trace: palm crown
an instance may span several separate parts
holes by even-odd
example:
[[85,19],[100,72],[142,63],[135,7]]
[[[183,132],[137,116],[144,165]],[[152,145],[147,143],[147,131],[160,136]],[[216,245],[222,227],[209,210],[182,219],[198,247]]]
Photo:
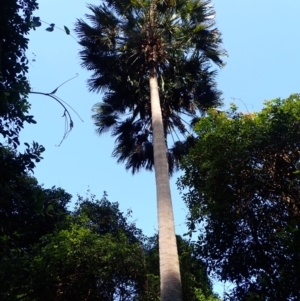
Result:
[[189,131],[190,126],[196,121],[199,115],[209,107],[220,105],[220,92],[216,89],[214,80],[215,72],[211,70],[211,61],[222,67],[223,63],[220,57],[224,52],[220,47],[221,41],[219,32],[214,26],[212,17],[214,12],[209,5],[209,1],[191,0],[187,1],[179,0],[160,1],[142,0],[106,0],[99,6],[88,5],[92,13],[86,16],[91,23],[91,26],[82,20],[77,20],[76,29],[83,49],[81,53],[82,65],[94,73],[88,81],[90,91],[104,92],[102,102],[95,104],[93,118],[99,134],[109,131],[117,138],[113,155],[117,157],[119,162],[126,161],[126,169],[131,169],[133,173],[142,167],[151,170],[153,166],[153,136],[151,120],[150,94],[148,81],[151,68],[154,64],[158,80],[166,144],[173,141],[173,146],[168,148],[168,161],[170,174],[176,169],[181,158],[193,142],[193,137]]

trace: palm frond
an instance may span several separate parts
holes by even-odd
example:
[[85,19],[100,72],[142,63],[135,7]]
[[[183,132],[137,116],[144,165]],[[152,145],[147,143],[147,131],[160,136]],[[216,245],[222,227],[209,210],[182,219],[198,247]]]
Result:
[[93,110],[95,113],[92,117],[97,128],[97,133],[101,134],[108,131],[113,128],[117,126],[119,121],[119,117],[118,115],[109,104],[101,103],[97,103],[99,104],[94,105]]
[[211,1],[187,0],[157,0],[156,5],[155,24],[149,25],[149,12],[151,0],[104,0],[99,6],[87,5],[91,12],[86,16],[88,23],[82,20],[77,20],[76,29],[82,48],[80,54],[83,67],[92,72],[91,76],[88,81],[88,86],[91,91],[103,93],[102,103],[95,104],[93,118],[99,134],[108,131],[116,138],[113,154],[119,162],[125,162],[126,168],[135,172],[142,168],[151,169],[153,165],[153,153],[151,119],[150,94],[148,81],[151,58],[149,54],[155,47],[158,80],[166,143],[169,135],[173,132],[174,144],[168,151],[169,168],[171,173],[176,169],[183,155],[190,144],[179,139],[179,134],[183,137],[190,137],[190,126],[210,107],[218,107],[221,103],[221,94],[216,87],[215,79],[217,71],[212,71],[211,62],[219,66],[223,65],[222,56],[224,52],[221,48],[221,38],[212,18],[214,11],[209,5]]

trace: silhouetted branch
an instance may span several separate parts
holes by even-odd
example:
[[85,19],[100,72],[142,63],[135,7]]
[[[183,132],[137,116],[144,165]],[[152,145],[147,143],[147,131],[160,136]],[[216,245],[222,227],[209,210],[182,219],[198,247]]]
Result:
[[60,146],[62,143],[67,137],[74,126],[74,123],[70,114],[69,111],[64,104],[64,103],[71,108],[73,112],[77,115],[79,119],[83,122],[82,118],[79,115],[72,107],[57,96],[53,94],[55,94],[59,88],[68,82],[72,80],[78,76],[78,74],[75,74],[77,75],[67,80],[60,85],[51,92],[49,93],[39,92],[31,91],[28,93],[34,94],[47,96],[52,98],[55,100],[63,107],[64,111],[62,117],[65,117],[65,121],[66,123],[65,127],[65,131],[62,139],[58,146]]
[[[67,103],[61,99],[57,96],[55,94],[59,88],[68,82],[72,80],[78,76],[78,74],[75,74],[77,75],[67,80],[61,84],[51,92],[49,93],[41,92],[31,91],[28,93],[33,94],[47,96],[53,99],[59,103],[63,108],[64,110],[62,117],[65,117],[65,131],[62,139],[58,145],[59,147],[62,143],[67,137],[74,126],[74,122],[73,121],[70,113],[66,106],[66,105],[77,115],[79,119],[83,122],[83,120],[75,110]],[[2,90],[1,92],[8,93],[13,92],[10,90]],[[14,92],[18,92],[22,93],[25,91],[19,91],[13,90]]]

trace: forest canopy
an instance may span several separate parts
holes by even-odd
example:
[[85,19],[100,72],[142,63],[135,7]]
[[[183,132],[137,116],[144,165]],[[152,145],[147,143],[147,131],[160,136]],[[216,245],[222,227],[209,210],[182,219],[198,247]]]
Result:
[[198,138],[196,145],[185,159],[182,167],[185,174],[178,180],[178,186],[183,192],[183,197],[189,209],[188,225],[191,231],[201,228],[198,240],[198,254],[208,265],[208,269],[220,279],[235,283],[235,287],[228,298],[234,300],[296,300],[300,295],[299,287],[300,279],[300,173],[299,169],[300,155],[300,94],[294,94],[286,99],[277,99],[266,102],[262,111],[258,113],[239,113],[234,105],[229,112],[210,111],[207,117],[200,120],[196,127]]

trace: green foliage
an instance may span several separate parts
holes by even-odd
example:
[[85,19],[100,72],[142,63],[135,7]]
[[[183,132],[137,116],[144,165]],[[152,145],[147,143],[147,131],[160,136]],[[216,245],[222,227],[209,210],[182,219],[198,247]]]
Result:
[[[30,90],[30,86],[26,76],[28,71],[28,61],[25,53],[27,49],[29,40],[26,37],[30,30],[40,26],[42,22],[39,17],[32,16],[33,11],[37,9],[39,4],[34,0],[4,0],[1,2],[0,21],[0,114],[0,133],[5,140],[6,144],[16,149],[19,144],[19,134],[25,123],[36,123],[32,115],[27,114],[31,106],[27,99],[29,93],[44,95],[56,100],[64,109],[64,116],[67,122],[70,119],[69,125],[70,129],[66,129],[65,138],[74,125],[68,110],[62,102],[54,94],[61,85],[52,92],[48,93],[34,92]],[[49,24],[48,31],[53,31],[55,24]],[[65,26],[63,31],[70,36],[70,30]],[[0,142],[0,148],[4,144]]]
[[41,22],[40,17],[32,17],[32,25],[35,30],[36,27],[40,27],[41,26]]
[[[144,257],[142,243],[138,238],[133,240],[134,233],[140,233],[133,224],[129,223],[119,210],[117,204],[111,204],[105,197],[99,201],[90,200],[79,197],[78,206],[74,213],[68,215],[67,220],[64,213],[56,210],[55,204],[52,203],[53,212],[48,219],[57,226],[49,234],[45,233],[36,243],[29,246],[20,253],[17,252],[14,256],[8,255],[1,260],[2,280],[0,288],[0,296],[6,300],[16,300],[21,295],[23,300],[107,300],[134,300],[134,296],[144,289],[145,275]],[[19,272],[11,274],[9,278],[6,276],[10,268]],[[63,223],[58,221],[55,217],[64,217]],[[49,223],[40,224],[36,223],[40,227]],[[35,234],[35,239],[40,236]]]
[[[118,204],[109,202],[106,193],[100,201],[93,194],[85,198],[78,196],[77,204],[73,212],[66,213],[66,205],[71,197],[61,189],[54,188],[45,190],[38,186],[34,178],[23,179],[23,200],[16,209],[19,213],[19,218],[10,218],[10,227],[3,222],[1,226],[3,230],[1,238],[3,242],[7,238],[0,262],[0,299],[8,301],[22,300],[26,301],[53,300],[71,301],[94,300],[130,300],[149,301],[160,300],[158,237],[146,238],[136,226],[128,220],[129,215],[125,215],[119,211]],[[212,293],[211,284],[205,272],[205,266],[195,253],[195,245],[182,239],[178,235],[177,240],[180,259],[184,298],[185,301],[219,300]],[[36,202],[32,202],[31,198],[35,196]]]
[[[36,186],[35,179],[32,184],[28,173],[33,172],[35,164],[42,159],[41,154],[45,151],[44,147],[35,142],[30,145],[25,143],[26,148],[23,153],[19,153],[16,149],[19,144],[19,132],[23,127],[25,122],[31,123],[35,123],[33,116],[28,114],[30,107],[27,98],[30,88],[26,75],[28,71],[28,61],[25,54],[28,44],[28,40],[26,37],[32,27],[32,12],[39,7],[35,0],[4,0],[1,2],[0,15],[0,134],[2,137],[0,144],[0,196],[1,236],[6,234],[8,242],[11,238],[12,230],[8,230],[12,224],[16,224],[11,220],[16,219],[21,219],[22,209],[27,207],[28,211],[32,213],[32,209],[35,205],[35,194],[33,186]],[[15,230],[17,234],[19,235],[18,230]],[[25,197],[26,201],[22,203]],[[21,228],[22,223],[18,226]],[[2,246],[6,246],[5,242]],[[5,142],[2,142],[4,137]]]
[[28,71],[28,61],[25,54],[28,46],[28,39],[25,37],[29,32],[32,27],[31,17],[34,10],[38,8],[38,3],[34,0],[4,0],[1,2],[0,21],[0,110],[0,134],[5,138],[9,139],[8,143],[16,147],[19,143],[17,138],[20,130],[23,126],[24,122],[34,123],[33,117],[27,114],[30,107],[27,98],[30,88],[26,75]]
[[184,192],[184,199],[189,209],[189,228],[193,232],[197,224],[203,228],[199,237],[199,255],[208,264],[208,268],[222,280],[233,281],[236,285],[228,299],[241,300],[295,300],[300,298],[299,286],[300,278],[300,230],[300,179],[299,175],[300,147],[300,94],[295,94],[286,99],[276,99],[265,103],[264,109],[258,113],[240,114],[234,106],[228,113],[211,110],[208,115],[197,124],[196,128],[199,138],[195,147],[185,159],[183,165],[184,174],[177,183]]
[[70,35],[70,31],[68,27],[64,26],[64,29],[67,35]]
[[82,20],[78,20],[76,27],[82,49],[80,53],[83,66],[94,73],[88,81],[89,91],[104,92],[103,101],[95,105],[93,118],[99,134],[109,131],[117,139],[113,154],[119,162],[125,162],[126,169],[130,169],[134,173],[143,168],[151,171],[154,163],[153,154],[153,135],[152,131],[149,80],[149,74],[151,66],[155,65],[159,85],[160,97],[166,142],[170,144],[168,148],[168,161],[170,174],[177,169],[180,161],[194,141],[193,137],[189,130],[189,124],[195,122],[199,115],[208,108],[220,105],[220,93],[216,88],[216,84],[214,80],[216,73],[211,67],[212,62],[219,66],[223,65],[221,57],[224,53],[220,46],[221,42],[220,34],[213,21],[207,18],[214,13],[208,6],[208,1],[160,1],[155,1],[154,22],[150,21],[150,10],[154,1],[115,1],[107,0],[98,6],[88,5],[90,12],[86,17],[92,26]]
[[135,224],[129,222],[128,219],[131,215],[124,216],[123,212],[120,212],[118,203],[112,203],[108,201],[106,192],[100,200],[96,199],[95,195],[91,194],[89,198],[84,198],[78,195],[78,198],[75,209],[73,213],[74,218],[79,217],[86,216],[86,223],[82,224],[83,226],[88,228],[99,235],[104,234],[118,235],[120,232],[124,233],[127,237],[129,241],[134,243],[138,241],[143,241],[143,236],[141,230],[136,228]]
[[37,182],[35,178],[24,175],[15,177],[7,188],[2,186],[0,190],[1,207],[0,208],[0,238],[1,242],[0,255],[12,249],[18,249],[23,250],[38,242],[43,235],[53,232],[58,222],[62,222],[66,211],[66,206],[69,201],[71,196],[62,190],[54,187],[51,189],[43,189]]
[[11,182],[5,187],[1,181],[0,190],[0,275],[0,300],[17,300],[17,295],[28,294],[28,282],[32,281],[32,259],[31,252],[35,245],[39,243],[41,238],[48,234],[52,233],[66,223],[67,205],[70,200],[71,196],[62,189],[57,188],[45,189],[38,185],[37,180],[24,174],[13,177],[10,176]]
[[56,234],[44,237],[41,243],[43,247],[38,247],[37,254],[34,260],[35,269],[32,274],[32,278],[34,279],[33,288],[36,292],[36,300],[111,300],[115,299],[120,300],[128,300],[129,295],[135,295],[144,281],[143,278],[144,272],[142,248],[139,243],[134,244],[129,242],[126,236],[120,233],[116,236],[109,234],[100,235],[92,232],[91,230],[75,224],[71,224],[68,230],[62,230]]

